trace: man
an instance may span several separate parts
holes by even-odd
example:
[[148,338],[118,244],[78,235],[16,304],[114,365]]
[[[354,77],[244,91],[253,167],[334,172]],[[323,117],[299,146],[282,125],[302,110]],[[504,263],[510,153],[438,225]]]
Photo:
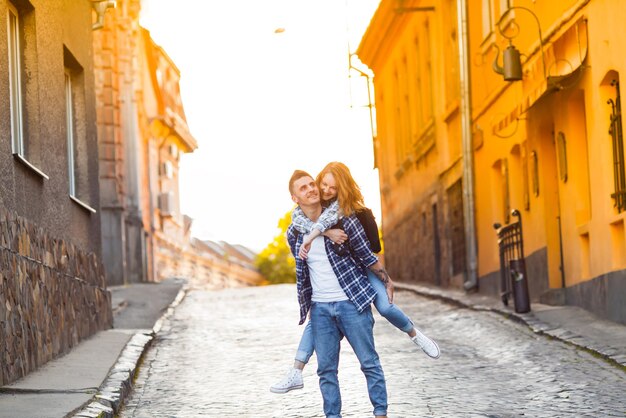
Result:
[[[381,277],[386,281],[387,277],[377,258],[371,251],[364,230],[355,215],[343,218],[343,226],[352,250],[352,255],[339,255],[333,250],[331,241],[320,235],[312,241],[306,261],[297,256],[303,241],[302,234],[297,233],[293,225],[288,228],[287,236],[291,251],[296,260],[297,291],[300,308],[300,324],[304,323],[309,311],[318,363],[319,382],[325,416],[335,418],[341,417],[341,398],[338,380],[338,365],[341,339],[345,336],[357,356],[366,379],[370,399],[374,408],[373,413],[378,418],[385,418],[387,414],[387,395],[384,374],[374,345],[373,330],[374,321],[371,310],[371,304],[375,296],[375,292],[361,267],[356,262],[352,256],[359,258],[362,264],[380,272]],[[316,222],[322,212],[319,190],[313,178],[304,171],[296,170],[290,179],[289,188],[293,200],[311,221]]]

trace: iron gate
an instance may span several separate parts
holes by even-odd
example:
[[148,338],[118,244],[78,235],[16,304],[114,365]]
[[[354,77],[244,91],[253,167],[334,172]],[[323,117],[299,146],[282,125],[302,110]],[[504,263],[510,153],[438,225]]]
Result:
[[515,208],[511,213],[512,216],[517,218],[517,221],[504,226],[498,223],[493,224],[497,233],[498,239],[500,266],[500,296],[504,305],[508,306],[509,297],[513,297],[516,312],[523,313],[530,311],[530,302],[526,272],[524,254],[521,213]]

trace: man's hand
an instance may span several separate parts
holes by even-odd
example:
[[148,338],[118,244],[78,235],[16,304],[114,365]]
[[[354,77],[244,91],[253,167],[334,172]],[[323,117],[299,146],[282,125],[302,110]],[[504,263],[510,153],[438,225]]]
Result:
[[391,279],[386,270],[379,261],[374,264],[370,268],[374,273],[381,281],[385,286],[387,292],[388,298],[390,303],[393,303],[394,289],[394,285]]
[[299,256],[302,260],[306,260],[308,255],[308,251],[310,250],[311,242],[306,242],[306,239],[302,244],[299,250]]
[[386,284],[386,290],[390,304],[393,303],[394,293],[394,286],[393,281],[389,278],[388,282]]
[[344,230],[340,229],[329,229],[322,234],[327,237],[332,241],[337,244],[343,244],[346,240],[347,242],[348,236]]

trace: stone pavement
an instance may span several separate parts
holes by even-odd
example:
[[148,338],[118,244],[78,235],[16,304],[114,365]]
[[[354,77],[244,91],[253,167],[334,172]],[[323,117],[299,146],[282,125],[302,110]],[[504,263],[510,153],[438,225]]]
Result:
[[[0,418],[95,417],[114,417],[131,391],[135,375],[144,354],[159,331],[164,320],[173,314],[175,308],[183,299],[187,290],[186,282],[172,280],[157,284],[143,284],[111,288],[114,311],[114,328],[100,333],[82,343],[69,353],[14,383],[0,388]],[[503,306],[499,299],[455,290],[442,289],[421,285],[397,283],[395,289],[413,292],[418,295],[478,311],[492,312],[525,325],[534,333],[550,336],[591,353],[622,369],[626,369],[626,326],[597,318],[585,310],[568,306],[558,307],[536,304],[531,304],[532,311],[527,314],[517,314],[510,308]]]
[[402,283],[396,283],[396,289],[412,291],[420,295],[438,299],[474,310],[481,311],[491,311],[526,325],[535,333],[549,336],[590,352],[626,370],[626,325],[602,319],[591,313],[581,308],[573,306],[554,306],[536,303],[531,303],[531,311],[524,314],[517,314],[511,306],[513,302],[509,301],[509,307],[503,305],[499,298],[451,289],[442,289],[432,286],[419,285]]
[[161,322],[167,314],[182,298],[186,289],[184,281],[173,279],[157,283],[110,287],[115,326],[111,329],[99,332],[81,343],[65,355],[52,361],[21,379],[0,389],[0,418],[58,418],[77,414],[84,416],[98,416],[101,410],[106,411],[118,406],[130,389],[135,370],[143,353],[158,331]]
[[[374,311],[376,345],[386,377],[390,418],[505,418],[522,417],[545,418],[565,417],[586,418],[623,417],[626,412],[626,375],[622,369],[586,351],[552,338],[536,334],[528,327],[494,312],[476,310],[406,291],[397,291],[394,302],[425,332],[439,343],[443,354],[438,360],[429,359],[400,331]],[[153,344],[145,353],[131,393],[119,413],[119,418],[199,418],[212,417],[245,418],[318,418],[323,417],[315,354],[303,372],[305,388],[284,394],[270,393],[269,386],[278,380],[291,365],[303,327],[297,325],[298,313],[295,284],[211,291],[194,289],[165,321]],[[361,418],[371,416],[372,409],[359,363],[346,341],[341,344],[339,374],[344,418]]]

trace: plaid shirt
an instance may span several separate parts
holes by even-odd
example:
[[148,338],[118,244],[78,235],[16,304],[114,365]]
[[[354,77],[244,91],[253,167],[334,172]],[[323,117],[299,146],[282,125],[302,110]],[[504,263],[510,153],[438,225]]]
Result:
[[[362,226],[355,214],[343,218],[343,226],[348,238],[351,250],[348,255],[340,256],[332,249],[332,241],[324,236],[326,252],[332,268],[338,279],[340,285],[348,297],[354,304],[360,313],[373,302],[376,293],[369,282],[365,268],[374,264],[379,260],[371,251],[369,243]],[[299,250],[303,240],[303,234],[297,233],[295,227],[292,223],[287,230],[287,239],[292,253],[296,260],[296,271],[298,300],[300,307],[300,324],[304,324],[311,305],[312,289],[307,261],[298,258]]]

